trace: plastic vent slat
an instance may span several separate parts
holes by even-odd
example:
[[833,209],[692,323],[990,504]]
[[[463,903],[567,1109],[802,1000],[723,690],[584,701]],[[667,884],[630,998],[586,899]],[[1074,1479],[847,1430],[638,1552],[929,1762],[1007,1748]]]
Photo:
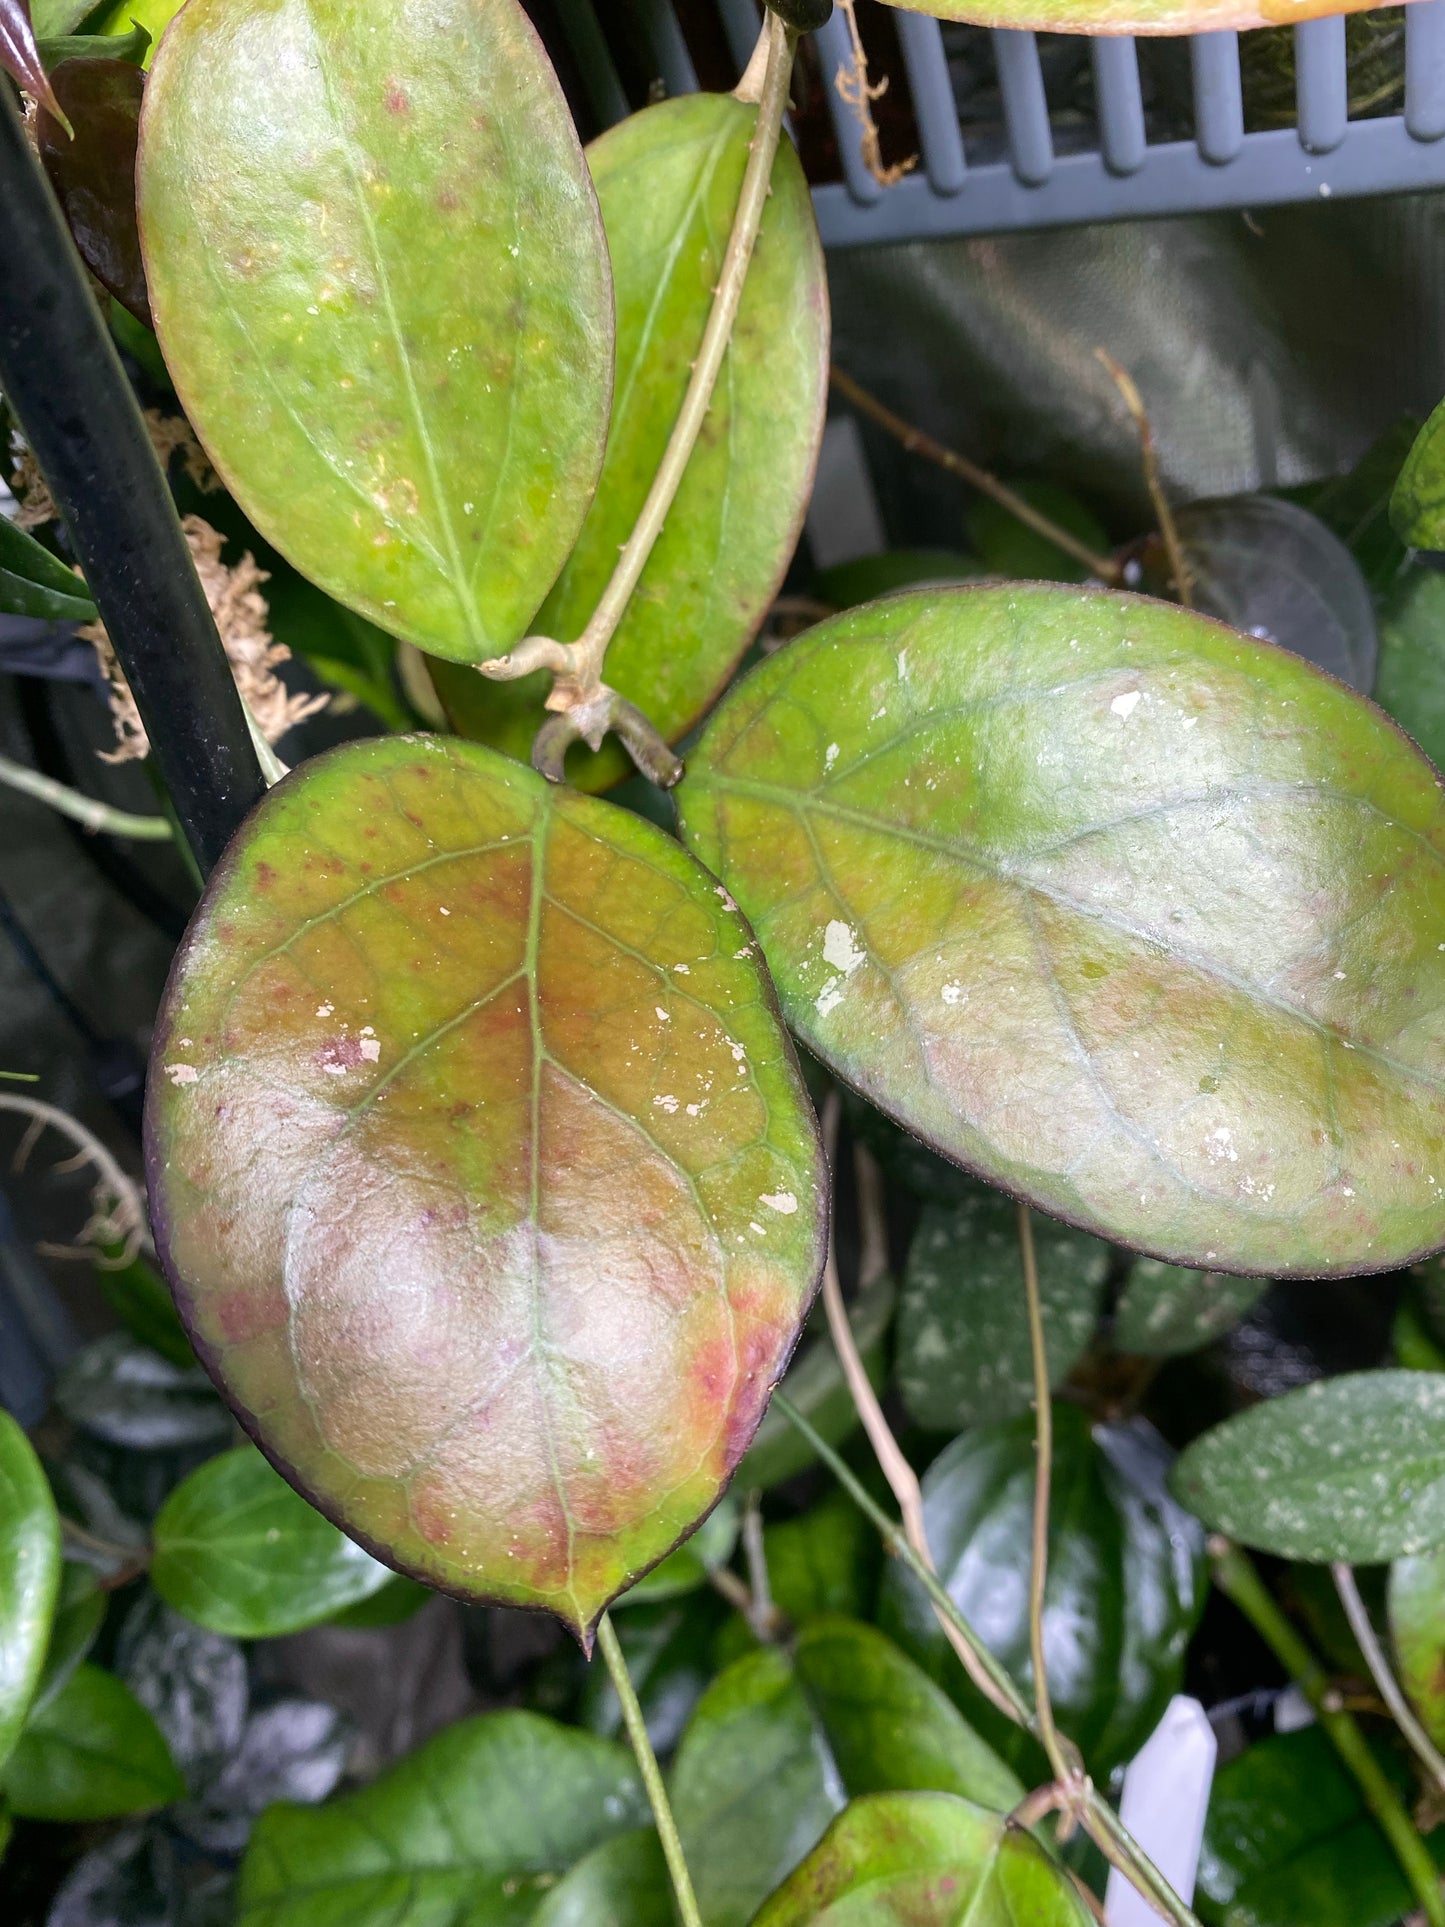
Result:
[[1429,142],[1445,137],[1445,0],[1416,0],[1406,9],[1406,85],[1404,117],[1407,130],[1416,141]]
[[594,115],[602,128],[610,127],[627,116],[629,106],[604,36],[599,26],[592,0],[556,0],[558,16],[576,60],[578,72]]
[[643,27],[660,78],[669,97],[698,91],[699,82],[682,30],[668,0],[631,0],[632,8]]
[[1244,141],[1244,129],[1241,73],[1237,32],[1219,31],[1192,37],[1191,50],[1196,139],[1200,155],[1207,161],[1222,166],[1237,158]]
[[1348,90],[1346,56],[1346,24],[1343,15],[1302,22],[1295,29],[1298,136],[1303,147],[1311,153],[1326,154],[1335,150],[1344,139],[1348,126]]
[[1146,159],[1147,141],[1137,51],[1134,39],[1128,36],[1097,37],[1092,44],[1092,52],[1101,150],[1109,170],[1124,177],[1137,171]]
[[848,193],[857,204],[868,206],[877,203],[884,191],[869,171],[862,157],[859,124],[852,110],[841,98],[834,83],[839,71],[851,72],[853,64],[852,47],[846,23],[836,7],[831,19],[814,34],[827,103],[831,115]]
[[1019,181],[1029,187],[1040,187],[1048,180],[1054,165],[1052,134],[1036,37],[1032,31],[994,29],[992,37],[1009,139],[1013,170]]
[[917,14],[900,12],[895,19],[920,137],[923,167],[933,192],[946,196],[958,193],[966,183],[967,168],[961,130],[941,32],[938,20]]
[[758,9],[753,0],[720,0],[719,11],[730,51],[741,75],[747,64],[758,38],[761,24]]

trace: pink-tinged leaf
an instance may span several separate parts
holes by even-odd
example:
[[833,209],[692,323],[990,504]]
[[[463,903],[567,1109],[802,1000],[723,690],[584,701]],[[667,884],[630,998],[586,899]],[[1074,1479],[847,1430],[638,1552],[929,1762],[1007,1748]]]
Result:
[[85,57],[63,60],[50,76],[58,104],[74,131],[73,136],[47,111],[42,111],[36,128],[38,150],[83,260],[103,286],[147,327],[150,318],[136,216],[135,181],[139,120],[145,77],[137,65],[118,59]]
[[56,100],[39,53],[32,24],[29,0],[0,0],[0,64],[24,90],[63,123],[64,115]]
[[722,888],[669,837],[630,813],[546,784],[531,771],[481,748],[439,738],[396,737],[355,744],[305,765],[258,806],[203,898],[168,988],[149,1084],[149,1160],[157,1239],[197,1350],[276,1467],[344,1529],[400,1569],[464,1596],[552,1610],[586,1640],[606,1603],[662,1557],[714,1503],[749,1442],[797,1335],[820,1269],[825,1202],[815,1124],[750,931]]

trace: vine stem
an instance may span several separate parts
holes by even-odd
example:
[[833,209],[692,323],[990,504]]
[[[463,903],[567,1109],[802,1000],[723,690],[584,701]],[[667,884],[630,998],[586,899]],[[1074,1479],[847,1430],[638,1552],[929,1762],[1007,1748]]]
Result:
[[1066,1786],[1078,1773],[1064,1757],[1052,1707],[1047,1675],[1044,1636],[1044,1615],[1048,1565],[1051,1482],[1053,1449],[1052,1402],[1038,1274],[1029,1208],[1021,1201],[1017,1206],[1017,1221],[1028,1318],[1034,1383],[1036,1455],[1029,1604],[1029,1631],[1034,1697],[1040,1740],[1058,1782]]
[[647,1731],[645,1720],[610,1615],[604,1613],[598,1625],[598,1640],[614,1689],[617,1693],[627,1731],[651,1805],[683,1927],[704,1927],[663,1778]]
[[[480,664],[483,675],[509,681],[544,667],[557,678],[546,706],[578,724],[570,734],[599,742],[605,728],[627,723],[620,733],[636,755],[636,725],[651,726],[603,685],[601,675],[607,649],[646,566],[683,481],[709,409],[733,331],[768,196],[786,108],[796,35],[769,9],[758,46],[765,49],[755,129],[722,268],[683,403],[645,501],[611,577],[579,640],[568,645],[540,635],[526,638],[506,656]],[[752,97],[757,54],[739,91],[740,98]],[[676,781],[682,769],[658,739],[656,748],[673,766],[669,780]],[[560,776],[560,760],[543,771]]]
[[1445,1792],[1445,1760],[1416,1716],[1392,1671],[1381,1643],[1371,1622],[1351,1566],[1343,1561],[1331,1565],[1332,1576],[1349,1624],[1368,1666],[1372,1678],[1398,1728],[1440,1789]]
[[124,811],[87,796],[49,777],[0,754],[0,783],[39,800],[93,832],[101,832],[139,840],[170,841],[173,837],[172,825],[166,817],[142,815]]
[[1098,348],[1095,354],[1115,383],[1137,429],[1145,480],[1168,558],[1171,574],[1179,601],[1184,608],[1193,606],[1190,573],[1160,472],[1153,428],[1141,394],[1131,375],[1104,349]]
[[[1018,1687],[965,1619],[931,1567],[917,1554],[904,1532],[875,1501],[835,1449],[828,1444],[781,1390],[774,1390],[773,1403],[806,1440],[861,1511],[879,1531],[886,1550],[906,1565],[928,1594],[940,1619],[950,1623],[992,1681],[994,1703],[1016,1724],[1037,1736],[1037,1721]],[[1109,1861],[1123,1873],[1173,1927],[1200,1927],[1199,1921],[1136,1842],[1092,1783],[1074,1773],[1057,1794],[1082,1809],[1081,1822]]]
[[1366,1803],[1386,1837],[1430,1927],[1445,1927],[1445,1900],[1439,1874],[1424,1843],[1394,1789],[1368,1745],[1353,1715],[1341,1707],[1322,1665],[1280,1609],[1249,1556],[1223,1537],[1210,1540],[1209,1549],[1214,1582],[1236,1605],[1300,1687],[1315,1710],[1321,1726],[1355,1780]]
[[[899,1507],[908,1544],[919,1561],[933,1572],[933,1561],[927,1538],[921,1489],[918,1478],[892,1433],[857,1349],[841,1290],[831,1222],[821,1293],[831,1337],[851,1395],[879,1465]],[[974,1646],[934,1604],[938,1622],[975,1685],[1006,1718],[1018,1718],[1015,1704],[1001,1692],[992,1672],[981,1664]],[[835,1088],[825,1100],[821,1123],[826,1156],[833,1162],[841,1114],[841,1098]],[[871,1199],[874,1209],[863,1220],[868,1264],[878,1263],[880,1234],[876,1221],[876,1191]]]
[[1074,558],[1093,575],[1112,586],[1122,582],[1122,567],[1111,557],[1098,554],[977,463],[941,443],[894,412],[837,365],[830,372],[831,385],[838,394],[900,442],[904,449],[936,464],[989,497],[1019,521]]

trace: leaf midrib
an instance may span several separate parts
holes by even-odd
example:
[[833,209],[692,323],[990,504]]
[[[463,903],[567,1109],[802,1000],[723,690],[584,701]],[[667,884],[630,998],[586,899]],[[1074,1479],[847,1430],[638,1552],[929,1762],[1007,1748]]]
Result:
[[[817,813],[888,838],[922,848],[971,868],[989,880],[1040,897],[1057,908],[1164,952],[1170,959],[1304,1025],[1332,1044],[1340,1043],[1406,1079],[1445,1091],[1445,1077],[1404,1063],[1379,1046],[1346,1037],[1344,1032],[1281,996],[1236,974],[1218,961],[1178,946],[1108,907],[1085,903],[981,850],[952,839],[893,822],[857,808],[754,779],[745,779],[713,770],[695,779],[699,785],[759,797],[804,818]],[[1336,801],[1367,809],[1405,836],[1418,839],[1445,868],[1445,856],[1418,832],[1398,823],[1367,798],[1351,797],[1320,785],[1280,784],[1280,793],[1296,796],[1314,791]],[[1187,805],[1187,798],[1093,826],[1079,835],[1099,834],[1127,823]],[[1229,794],[1260,794],[1232,785]],[[766,922],[773,913],[763,912],[756,921]],[[1030,854],[1052,854],[1053,847]],[[1207,802],[1207,793],[1191,800]]]

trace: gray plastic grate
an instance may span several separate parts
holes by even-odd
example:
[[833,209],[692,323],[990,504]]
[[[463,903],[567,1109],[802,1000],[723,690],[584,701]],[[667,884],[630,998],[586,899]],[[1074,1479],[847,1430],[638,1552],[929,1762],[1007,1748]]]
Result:
[[[1349,118],[1344,16],[1318,19],[1295,26],[1297,125],[1290,129],[1245,133],[1238,33],[1216,32],[1191,37],[1194,139],[1148,141],[1135,40],[1124,35],[1092,41],[1098,149],[1057,154],[1037,37],[1031,32],[995,30],[992,37],[1007,134],[1008,158],[971,162],[955,103],[940,23],[927,15],[898,11],[895,21],[917,126],[920,167],[894,187],[882,189],[863,164],[855,120],[830,83],[851,54],[846,26],[838,12],[816,36],[845,179],[813,190],[824,243],[853,245],[1404,191],[1445,185],[1445,0],[1414,0],[1406,9],[1404,113],[1390,118]],[[597,26],[596,0],[553,0],[595,103],[610,102],[603,119],[616,119],[622,95]],[[629,0],[668,94],[696,89],[696,73],[671,0]],[[739,69],[757,37],[756,0],[712,0]]]

